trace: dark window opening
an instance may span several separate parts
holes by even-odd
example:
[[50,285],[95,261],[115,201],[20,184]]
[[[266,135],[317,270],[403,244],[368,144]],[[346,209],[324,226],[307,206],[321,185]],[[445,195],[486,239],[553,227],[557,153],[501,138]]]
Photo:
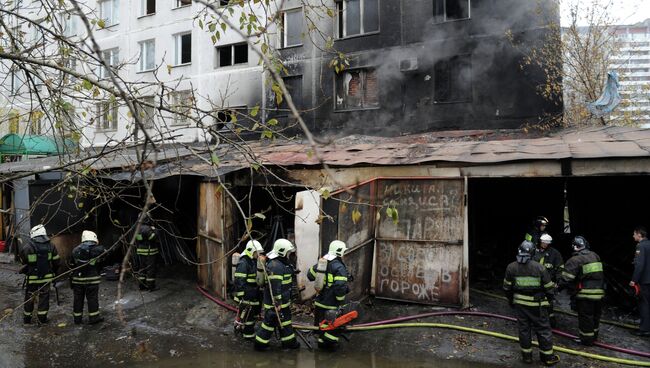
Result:
[[470,0],[433,0],[434,20],[436,23],[464,19],[468,19],[470,16]]
[[336,93],[335,110],[362,109],[379,107],[378,82],[375,69],[358,69],[356,70],[348,70],[336,75]]
[[156,0],[148,0],[146,1],[146,5],[145,14],[147,15],[154,14],[156,11]]
[[233,45],[234,51],[234,64],[238,64],[247,63],[248,61],[248,45],[246,44],[242,44],[238,45]]
[[219,5],[222,6],[228,6],[229,4],[229,0],[220,0],[220,1]]
[[434,102],[468,102],[472,100],[472,80],[471,59],[470,55],[461,55],[436,62],[434,69]]
[[191,34],[180,35],[181,39],[180,41],[181,43],[181,47],[180,49],[181,53],[180,58],[180,62],[181,64],[190,63],[191,61]]
[[181,7],[191,5],[192,1],[193,0],[176,0],[176,7]]
[[[293,102],[297,109],[300,110],[302,103],[302,76],[292,76],[283,78],[283,81],[287,90],[291,96]],[[277,106],[278,112],[278,116],[287,116],[292,114],[286,101],[286,98],[283,98],[281,103]]]
[[216,48],[217,52],[217,60],[216,67],[225,67],[238,64],[248,64],[248,45],[244,43],[245,44],[240,44],[221,46]]

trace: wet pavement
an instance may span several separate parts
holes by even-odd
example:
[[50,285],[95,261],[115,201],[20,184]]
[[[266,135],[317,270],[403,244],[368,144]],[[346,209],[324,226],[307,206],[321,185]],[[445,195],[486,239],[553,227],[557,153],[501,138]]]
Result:
[[[42,326],[22,324],[22,308],[8,315],[0,324],[0,367],[112,367],[117,366],[140,367],[349,367],[353,368],[372,367],[448,367],[453,368],[506,366],[521,367],[518,344],[511,342],[461,331],[420,328],[350,333],[350,342],[343,342],[337,353],[310,351],[304,347],[298,351],[281,351],[276,341],[271,351],[260,353],[252,350],[252,343],[243,341],[233,333],[233,315],[202,296],[194,289],[194,270],[169,270],[159,281],[161,289],[154,292],[140,292],[132,280],[126,283],[125,296],[120,302],[125,315],[125,321],[121,323],[116,314],[116,282],[103,282],[100,291],[100,306],[106,321],[99,325],[73,325],[71,314],[72,292],[67,288],[60,289],[60,305],[56,305],[52,291],[50,315],[51,323]],[[411,304],[405,304],[369,298],[361,302],[362,312],[359,323],[447,309]],[[22,278],[4,265],[0,269],[0,313],[10,311],[23,301]],[[419,320],[423,322],[438,322],[495,331],[512,335],[516,334],[516,325],[511,322],[479,317],[447,316]],[[635,337],[620,327],[605,325],[600,329],[603,342],[650,352],[650,340]],[[512,315],[512,311],[500,300],[472,294],[473,310]],[[615,364],[561,354],[561,367],[611,367]],[[579,350],[631,359],[635,357],[596,348],[582,348],[566,338],[555,337],[556,344]],[[562,329],[575,333],[577,328],[574,316],[559,316]],[[309,325],[312,316],[298,312],[293,321]]]

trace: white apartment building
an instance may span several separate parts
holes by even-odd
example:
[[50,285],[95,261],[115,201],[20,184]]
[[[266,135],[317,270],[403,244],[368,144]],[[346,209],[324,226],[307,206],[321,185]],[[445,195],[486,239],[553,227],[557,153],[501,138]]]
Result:
[[[162,103],[181,107],[193,98],[199,108],[215,112],[211,121],[201,121],[201,124],[222,126],[230,120],[230,109],[244,110],[260,106],[264,112],[265,96],[265,80],[259,57],[246,43],[242,37],[230,29],[221,32],[219,39],[213,39],[210,33],[199,27],[197,15],[204,9],[204,5],[188,0],[103,0],[84,2],[90,19],[101,19],[103,24],[95,27],[94,36],[102,51],[102,56],[117,72],[120,78],[141,87],[134,94],[155,105]],[[101,146],[122,140],[131,133],[134,119],[125,105],[102,95],[76,106],[75,117],[77,126],[83,127],[80,143],[84,146]],[[12,61],[2,60],[0,74],[8,76],[0,88],[0,119],[16,123],[16,119],[9,119],[10,115],[33,108],[34,96],[29,92],[35,87],[26,81],[23,73]],[[204,130],[197,128],[196,123],[148,107],[141,115],[154,137],[168,141],[187,142],[208,140]],[[30,21],[41,22],[49,16],[38,0],[17,2],[20,14],[31,21],[12,17],[11,22],[16,34],[27,40],[37,40],[43,36],[30,25]],[[64,34],[74,40],[85,39],[85,26],[71,10],[57,15],[55,27],[61,27]],[[52,134],[43,130],[43,126],[22,115],[18,125],[4,124],[0,127],[0,136],[10,132],[25,134]],[[299,22],[299,25],[285,26],[286,31],[280,36],[271,38],[279,43],[302,37],[304,21],[301,17],[287,17],[282,21]],[[66,65],[80,73],[93,75],[107,80],[109,73],[98,65],[88,65],[78,60],[67,60]],[[239,25],[239,15],[235,12],[230,18]],[[86,40],[86,50],[92,53],[91,42]],[[228,1],[216,1],[224,6]],[[271,28],[269,34],[276,34]]]
[[621,75],[620,82],[620,93],[623,100],[628,102],[629,106],[621,107],[620,110],[629,113],[631,118],[641,124],[650,124],[650,18],[643,22],[633,25],[624,25],[616,26],[616,33],[620,46],[619,53],[612,57],[612,67]]

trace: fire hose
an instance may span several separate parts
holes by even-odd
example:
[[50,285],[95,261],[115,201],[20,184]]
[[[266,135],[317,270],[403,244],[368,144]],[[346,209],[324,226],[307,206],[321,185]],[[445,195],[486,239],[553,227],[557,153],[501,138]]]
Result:
[[[368,331],[395,328],[408,328],[421,327],[449,329],[475,333],[494,337],[512,341],[518,341],[518,338],[513,336],[496,332],[456,325],[437,323],[426,323],[422,322],[414,323],[396,323],[420,318],[438,316],[464,315],[497,318],[516,322],[516,318],[495,314],[480,312],[447,311],[449,312],[434,312],[402,317],[381,321],[348,326],[345,331]],[[650,367],[650,362],[626,359],[590,353],[558,346],[553,348],[560,352],[588,358],[592,359],[629,365]],[[623,353],[645,357],[650,357],[650,353],[623,348],[597,342],[595,345],[602,348]],[[233,312],[238,310],[227,303],[216,298],[200,287],[196,288],[205,296],[217,304]],[[304,330],[318,330],[318,326],[299,325],[295,323],[294,328]],[[552,331],[561,336],[574,338],[576,336],[557,330]]]

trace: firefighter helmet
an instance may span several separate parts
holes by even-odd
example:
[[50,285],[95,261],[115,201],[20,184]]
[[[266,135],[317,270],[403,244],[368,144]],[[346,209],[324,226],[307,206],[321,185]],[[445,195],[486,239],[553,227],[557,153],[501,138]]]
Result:
[[577,236],[573,239],[572,243],[574,250],[580,250],[584,249],[589,248],[589,244],[587,240],[582,236]]
[[329,245],[329,249],[328,254],[333,255],[340,257],[342,257],[347,249],[345,242],[338,240],[333,240]]
[[539,227],[543,226],[547,226],[549,222],[547,218],[543,216],[538,216],[535,221],[535,226],[539,228]]
[[272,251],[281,257],[286,257],[290,252],[295,251],[295,248],[293,244],[289,240],[285,239],[279,239],[274,242],[274,245]]
[[517,262],[522,263],[527,263],[534,256],[535,252],[535,245],[531,242],[527,240],[525,240],[519,245],[517,257]]
[[82,233],[81,241],[84,242],[90,241],[96,243],[97,245],[98,241],[98,238],[95,232],[84,230]]
[[256,240],[251,240],[247,242],[245,249],[245,253],[250,254],[248,255],[252,256],[254,252],[258,252],[258,254],[260,254],[264,252],[264,250],[260,243]]
[[541,234],[540,241],[542,243],[551,244],[553,239],[552,238],[549,234],[543,234],[542,236]]
[[35,238],[39,236],[43,236],[47,237],[47,233],[45,228],[44,225],[40,224],[35,226],[30,230],[30,238],[34,239]]

